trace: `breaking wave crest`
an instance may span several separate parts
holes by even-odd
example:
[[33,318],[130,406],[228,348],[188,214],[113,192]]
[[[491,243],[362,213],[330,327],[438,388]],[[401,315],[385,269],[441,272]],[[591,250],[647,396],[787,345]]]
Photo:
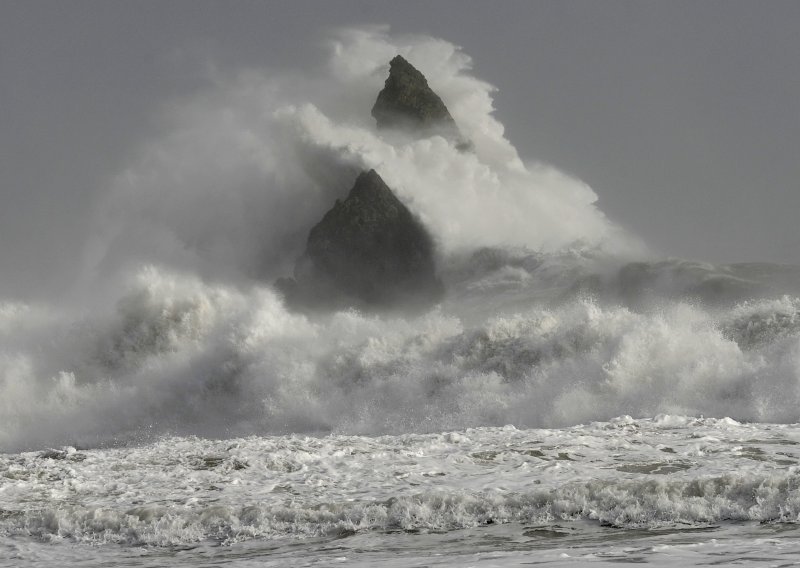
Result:
[[[599,482],[569,485],[560,489],[515,495],[472,494],[464,492],[428,493],[410,497],[393,498],[383,502],[321,504],[309,509],[275,506],[250,506],[239,508],[214,505],[186,513],[157,506],[138,507],[125,511],[105,510],[101,508],[69,507],[28,513],[16,521],[24,534],[44,539],[68,539],[84,543],[168,546],[184,544],[210,539],[226,544],[254,538],[338,536],[364,531],[445,531],[509,522],[545,524],[586,519],[622,528],[656,528],[665,526],[713,524],[725,521],[796,522],[800,516],[800,476],[785,474],[767,478],[740,478],[729,476],[691,481],[661,481]],[[7,526],[4,532],[13,534],[16,530]]]
[[10,449],[59,444],[88,445],[113,443],[171,433],[218,437],[256,433],[321,432],[374,434],[431,431],[488,425],[561,426],[627,414],[650,417],[660,413],[733,417],[742,421],[797,422],[800,405],[800,300],[791,297],[747,302],[728,312],[676,301],[643,312],[586,298],[549,306],[531,301],[523,305],[513,292],[514,309],[487,319],[475,318],[465,304],[462,313],[440,309],[414,317],[365,315],[354,310],[313,317],[289,313],[273,290],[205,284],[194,276],[170,273],[151,267],[140,272],[129,292],[108,312],[77,319],[33,307],[5,306],[0,331],[5,339],[0,361],[0,446]]

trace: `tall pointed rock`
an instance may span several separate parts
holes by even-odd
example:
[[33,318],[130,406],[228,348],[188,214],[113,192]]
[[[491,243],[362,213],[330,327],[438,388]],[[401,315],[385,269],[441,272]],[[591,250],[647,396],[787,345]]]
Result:
[[446,127],[456,130],[456,124],[442,100],[429,86],[423,74],[401,56],[398,55],[390,61],[390,71],[384,87],[380,92],[371,112],[372,116],[376,119],[378,127],[413,127],[417,128]]
[[280,285],[290,303],[305,305],[339,306],[348,305],[366,308],[387,308],[428,305],[440,299],[443,289],[435,273],[434,248],[429,234],[374,170],[360,173],[346,200],[337,202],[310,231],[306,251],[296,264],[294,282],[284,280]]

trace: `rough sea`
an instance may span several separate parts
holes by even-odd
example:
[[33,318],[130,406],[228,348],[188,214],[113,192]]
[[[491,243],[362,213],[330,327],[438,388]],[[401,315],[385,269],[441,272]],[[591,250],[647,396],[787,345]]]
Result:
[[[344,31],[331,45],[329,64],[315,75],[270,75],[250,69],[221,76],[207,91],[166,105],[162,130],[111,183],[89,234],[79,282],[65,283],[63,298],[0,300],[0,566],[517,566],[525,565],[790,566],[800,563],[800,268],[761,263],[719,265],[661,257],[605,218],[589,186],[553,168],[521,159],[492,114],[491,86],[471,75],[469,58],[456,46],[431,37],[391,37],[381,28]],[[433,234],[446,293],[441,304],[415,312],[290,311],[271,283],[290,271],[310,228],[364,168],[375,168]],[[473,146],[467,152],[441,137],[376,131],[368,110],[385,77],[387,62],[399,52],[422,69]]]

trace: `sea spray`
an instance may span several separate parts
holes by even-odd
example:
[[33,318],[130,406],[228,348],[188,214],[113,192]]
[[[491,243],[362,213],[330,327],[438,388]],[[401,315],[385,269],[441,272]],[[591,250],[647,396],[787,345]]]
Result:
[[[491,86],[471,75],[471,60],[452,44],[423,36],[391,38],[383,29],[342,31],[333,42],[327,69],[304,76],[254,70],[215,73],[207,90],[166,105],[161,112],[159,132],[135,155],[111,185],[106,199],[98,207],[98,216],[85,257],[86,287],[93,289],[112,281],[126,270],[150,262],[224,281],[267,280],[286,274],[302,249],[309,228],[348,190],[358,172],[374,168],[429,229],[445,255],[482,246],[524,246],[534,250],[553,251],[577,241],[632,251],[640,245],[613,226],[594,205],[597,196],[586,184],[543,164],[525,164],[503,134],[503,127],[492,115]],[[444,97],[464,135],[474,143],[474,151],[459,151],[456,143],[437,135],[418,138],[395,131],[378,130],[368,111],[382,85],[390,58],[375,59],[381,53],[405,54],[426,72],[436,90]]]

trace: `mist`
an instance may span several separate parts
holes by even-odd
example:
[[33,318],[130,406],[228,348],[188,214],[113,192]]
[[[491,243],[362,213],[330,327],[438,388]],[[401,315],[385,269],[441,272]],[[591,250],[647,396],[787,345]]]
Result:
[[[315,73],[267,73],[252,69],[215,72],[207,89],[173,101],[160,111],[158,134],[138,147],[136,159],[111,179],[107,192],[97,199],[87,223],[89,238],[81,257],[80,286],[97,298],[97,283],[102,290],[116,287],[141,265],[151,263],[229,283],[259,281],[267,284],[288,272],[303,248],[308,231],[337,198],[347,191],[359,171],[375,168],[430,231],[442,258],[483,247],[522,247],[548,253],[576,243],[642,253],[641,245],[605,218],[595,204],[598,196],[584,183],[547,165],[524,162],[504,135],[504,127],[493,117],[492,86],[471,75],[471,59],[457,47],[443,40],[418,36],[390,36],[387,27],[338,30],[327,45],[328,61]],[[399,52],[416,62],[449,104],[452,114],[474,149],[466,153],[441,136],[419,138],[402,132],[378,133],[368,111],[386,75],[388,60]]]

